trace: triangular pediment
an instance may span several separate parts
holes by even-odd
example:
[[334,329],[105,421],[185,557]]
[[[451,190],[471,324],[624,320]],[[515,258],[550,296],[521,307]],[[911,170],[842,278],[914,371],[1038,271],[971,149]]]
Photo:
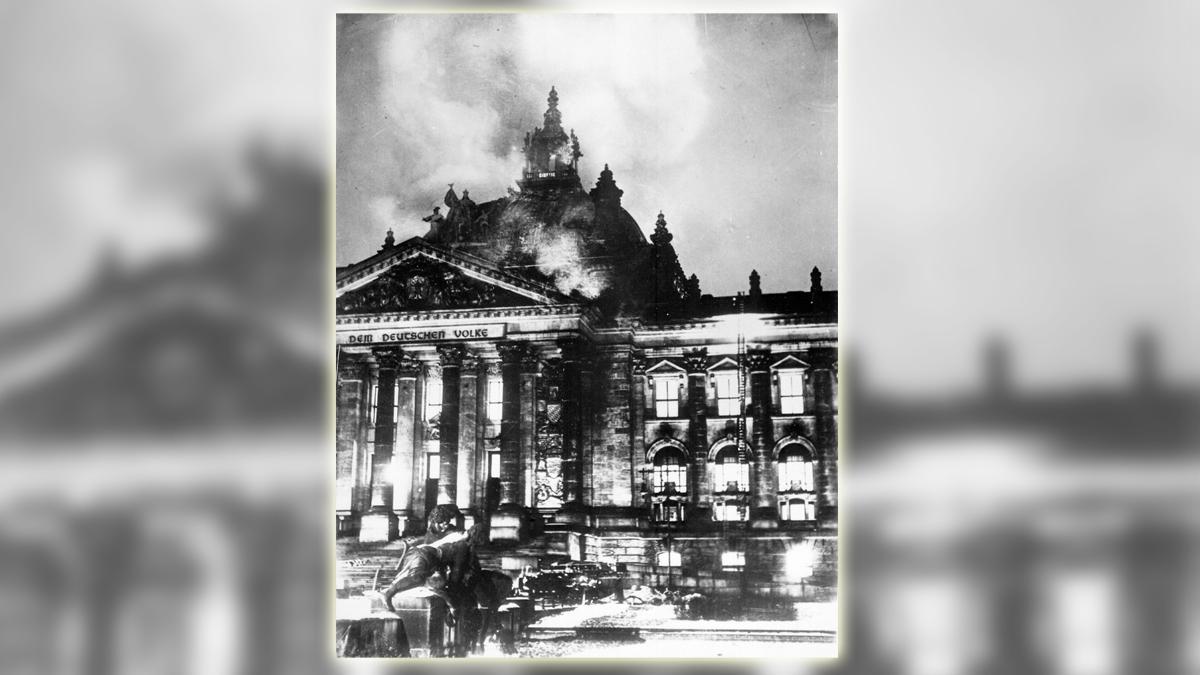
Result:
[[338,273],[336,300],[338,314],[373,313],[561,304],[571,300],[552,288],[510,273],[487,261],[414,238],[379,253],[357,264],[346,267]]

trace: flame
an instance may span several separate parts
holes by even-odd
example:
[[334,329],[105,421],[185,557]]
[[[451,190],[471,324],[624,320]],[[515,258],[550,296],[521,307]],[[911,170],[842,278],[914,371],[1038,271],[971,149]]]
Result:
[[578,293],[588,299],[596,299],[608,284],[607,274],[602,270],[587,264],[585,234],[580,230],[570,228],[572,223],[591,223],[592,213],[586,207],[576,204],[570,205],[557,219],[559,225],[549,226],[522,203],[511,204],[505,212],[502,227],[507,231],[520,233],[515,239],[517,252],[529,256],[539,272],[551,278],[557,290],[567,295]]
[[579,234],[574,231],[551,231],[545,227],[532,228],[524,241],[528,252],[534,256],[536,265],[539,271],[553,279],[557,289],[564,294],[579,293],[590,300],[598,297],[605,287],[604,275],[585,265],[582,243]]

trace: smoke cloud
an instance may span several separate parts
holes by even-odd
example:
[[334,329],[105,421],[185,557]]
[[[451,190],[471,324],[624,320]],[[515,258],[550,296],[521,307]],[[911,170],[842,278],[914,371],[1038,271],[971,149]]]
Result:
[[[611,163],[621,185],[641,187],[626,190],[625,206],[638,220],[650,222],[662,199],[655,192],[663,177],[683,167],[705,124],[709,101],[700,77],[704,67],[696,16],[550,16],[546,15],[420,16],[341,16],[339,35],[338,257],[343,264],[371,253],[388,227],[395,228],[398,240],[425,233],[420,218],[429,213],[449,184],[469,190],[478,203],[503,196],[519,176],[523,162],[520,145],[525,133],[540,125],[550,85],[558,87],[565,128],[574,128],[582,143],[581,178],[586,190],[607,161]],[[556,261],[573,246],[569,237],[553,244],[554,252],[540,254],[547,261]],[[558,261],[547,263],[560,279],[567,271]],[[578,289],[592,285],[578,278]]]

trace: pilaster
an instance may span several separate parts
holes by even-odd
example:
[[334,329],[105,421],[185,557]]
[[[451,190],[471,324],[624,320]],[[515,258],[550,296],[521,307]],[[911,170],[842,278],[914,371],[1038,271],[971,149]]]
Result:
[[813,349],[808,355],[812,371],[815,406],[815,444],[818,452],[817,465],[814,478],[817,495],[817,518],[822,525],[837,524],[838,443],[834,396],[834,380],[836,376],[837,352],[835,348]]
[[562,431],[562,459],[563,505],[556,517],[562,522],[580,525],[586,522],[586,509],[583,503],[582,465],[583,457],[583,412],[584,401],[582,364],[584,345],[581,339],[573,337],[559,339],[563,374],[561,391],[562,413],[561,425]]
[[706,371],[708,356],[706,347],[684,351],[684,362],[687,370],[688,392],[687,404],[688,408],[688,442],[692,458],[689,474],[688,496],[693,508],[711,508],[701,491],[707,483],[707,371]]
[[746,363],[750,378],[751,404],[753,418],[752,437],[753,458],[751,483],[753,492],[750,513],[751,527],[765,529],[778,528],[778,509],[776,501],[776,481],[773,461],[770,455],[773,443],[772,438],[771,410],[770,353],[769,348],[758,348],[747,351]]

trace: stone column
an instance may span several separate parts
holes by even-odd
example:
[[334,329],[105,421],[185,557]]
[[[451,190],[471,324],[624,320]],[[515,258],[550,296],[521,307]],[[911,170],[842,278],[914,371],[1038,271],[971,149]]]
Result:
[[442,369],[442,402],[439,427],[439,475],[437,504],[456,504],[457,495],[458,448],[461,368],[465,350],[461,345],[444,345],[437,348]]
[[396,403],[398,411],[395,429],[392,471],[394,479],[392,504],[398,523],[398,530],[401,535],[412,530],[417,523],[412,523],[413,509],[413,475],[417,468],[418,451],[420,447],[417,436],[416,415],[416,385],[420,364],[413,356],[406,353],[400,355],[396,363],[397,398]]
[[370,510],[363,518],[359,541],[390,541],[399,537],[398,519],[393,510],[393,474],[391,465],[395,440],[396,421],[394,417],[396,374],[401,352],[395,348],[375,348],[373,352],[378,365],[378,388],[376,396],[374,427],[374,445],[371,459]]
[[687,401],[689,421],[688,436],[692,459],[689,475],[688,495],[691,504],[695,507],[702,506],[701,493],[703,487],[707,482],[706,462],[707,458],[707,348],[684,351],[684,360],[688,374],[688,397]]
[[573,524],[582,524],[585,519],[585,509],[582,500],[582,488],[583,400],[581,362],[583,355],[583,342],[580,338],[571,337],[559,339],[562,365],[562,385],[560,390],[562,409],[561,427],[562,431],[562,455],[563,505],[557,517],[560,521]]
[[838,507],[837,490],[837,479],[838,444],[833,381],[837,360],[837,350],[833,348],[821,348],[810,351],[809,357],[815,406],[815,426],[814,433],[817,452],[814,480],[817,494],[817,518],[823,524],[836,524]]
[[522,359],[526,354],[526,344],[517,342],[505,341],[497,345],[501,358],[501,373],[503,392],[500,431],[500,504],[491,518],[490,536],[493,541],[500,540],[515,541],[523,538],[525,510],[521,502],[523,498],[521,475],[522,471],[521,452],[521,389]]
[[456,503],[466,516],[465,526],[469,527],[474,524],[474,520],[477,515],[473,510],[475,505],[474,494],[474,471],[477,458],[478,400],[479,372],[479,359],[474,355],[467,353],[463,358],[460,370],[459,423],[456,476],[457,492]]
[[520,422],[519,463],[521,469],[518,473],[518,491],[523,497],[523,503],[527,508],[533,505],[534,470],[537,436],[537,400],[538,380],[541,363],[541,358],[536,348],[530,345],[521,359],[519,418]]
[[338,361],[335,428],[336,480],[335,508],[339,519],[339,531],[357,529],[363,505],[363,486],[369,485],[369,467],[364,465],[363,458],[366,451],[366,430],[369,412],[369,370],[362,354],[340,352]]
[[752,528],[778,528],[778,517],[777,496],[774,464],[770,456],[773,438],[771,414],[772,409],[770,371],[770,349],[749,349],[746,359],[750,382],[751,404],[753,419],[752,444],[753,456],[751,488],[752,492],[750,518]]
[[489,460],[490,451],[499,450],[499,442],[502,420],[494,420],[489,418],[488,408],[491,401],[489,400],[490,382],[501,379],[501,369],[500,362],[490,357],[481,361],[477,400],[477,423],[476,443],[478,450],[473,472],[474,484],[472,491],[474,502],[482,515],[489,512],[489,507],[493,510],[500,503],[488,504]]

